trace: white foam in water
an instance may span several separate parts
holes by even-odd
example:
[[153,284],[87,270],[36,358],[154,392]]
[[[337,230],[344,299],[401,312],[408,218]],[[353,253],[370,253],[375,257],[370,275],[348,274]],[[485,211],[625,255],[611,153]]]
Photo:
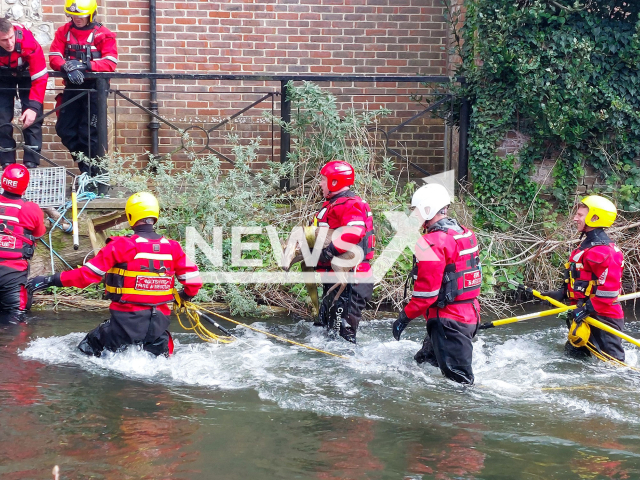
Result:
[[[61,337],[37,338],[20,355],[51,364],[76,365],[96,375],[118,374],[135,379],[179,385],[195,385],[225,390],[250,389],[257,391],[261,399],[274,402],[286,409],[312,411],[321,414],[397,419],[399,414],[420,416],[421,421],[428,421],[425,411],[437,416],[443,401],[453,410],[467,408],[470,400],[491,405],[498,401],[504,407],[529,415],[532,410],[541,409],[561,416],[578,411],[587,416],[604,417],[613,421],[640,423],[640,419],[633,409],[625,408],[625,389],[636,391],[640,380],[637,373],[594,362],[581,362],[563,357],[562,351],[566,330],[559,328],[533,332],[513,338],[503,338],[491,333],[483,333],[475,339],[473,364],[477,387],[465,388],[443,378],[438,369],[428,365],[417,366],[412,356],[421,348],[422,333],[412,327],[398,343],[390,333],[391,320],[363,322],[356,347],[341,340],[330,340],[324,331],[306,322],[284,325],[256,322],[254,326],[317,348],[350,357],[344,360],[283,343],[246,329],[236,328],[235,332],[242,339],[228,345],[202,343],[191,334],[175,333],[176,349],[171,358],[157,357],[136,349],[97,358],[86,356],[76,349],[84,334],[74,333]],[[629,349],[627,353],[629,365],[638,365],[637,351]]]

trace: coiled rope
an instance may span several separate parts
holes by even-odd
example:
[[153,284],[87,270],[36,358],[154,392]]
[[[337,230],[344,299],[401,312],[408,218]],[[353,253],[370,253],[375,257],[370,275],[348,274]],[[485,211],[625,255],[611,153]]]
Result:
[[[178,312],[184,312],[190,322],[187,328],[182,322],[179,316],[178,318],[182,327],[186,330],[193,330],[201,338],[206,341],[218,341],[219,338],[226,339],[221,343],[230,343],[229,337],[221,337],[212,333],[201,324],[200,319],[201,315],[211,321],[202,312],[208,313],[221,319],[278,340],[284,342],[311,350],[320,353],[334,357],[350,360],[350,357],[348,357],[323,350],[282,337],[243,323],[237,321],[187,301],[182,301],[183,308],[175,310],[178,316]],[[216,324],[217,328],[221,327]]]
[[[199,314],[193,309],[185,306],[185,308],[176,308],[174,311],[181,327],[185,330],[194,332],[201,340],[208,342],[212,342],[226,344],[231,343],[236,339],[232,336],[225,335],[223,336],[215,334],[209,330],[201,323]],[[179,314],[183,313],[185,320],[183,322],[183,317]]]

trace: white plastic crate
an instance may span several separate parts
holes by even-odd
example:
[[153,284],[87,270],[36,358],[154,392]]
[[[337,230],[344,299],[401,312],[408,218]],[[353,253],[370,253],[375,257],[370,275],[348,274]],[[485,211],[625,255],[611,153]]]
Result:
[[37,204],[41,207],[47,207],[51,206],[56,207],[63,205],[66,201],[65,195],[66,185],[66,169],[63,167],[54,167],[50,168],[37,168],[29,170],[30,176],[30,183],[24,195],[24,198]]

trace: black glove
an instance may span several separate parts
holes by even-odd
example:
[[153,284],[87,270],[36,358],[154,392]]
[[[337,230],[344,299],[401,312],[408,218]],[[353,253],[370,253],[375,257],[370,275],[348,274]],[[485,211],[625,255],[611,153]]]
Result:
[[87,65],[81,61],[75,60],[68,60],[63,64],[62,69],[66,74],[67,79],[72,83],[78,85],[82,84],[84,81],[84,75],[82,72],[83,70],[87,70]]
[[392,329],[393,337],[399,341],[401,334],[406,327],[411,321],[407,316],[404,310],[402,310],[397,320],[393,324]]
[[562,301],[566,299],[567,298],[566,291],[566,286],[563,286],[561,289],[549,291],[541,292],[542,295],[545,296],[549,297],[557,301]]
[[593,306],[590,299],[589,299],[581,305],[575,309],[569,310],[568,315],[568,319],[575,321],[578,325],[582,323],[584,319],[594,312]]
[[534,298],[532,291],[527,289],[518,287],[514,295],[515,303],[519,303],[529,302],[535,299]]
[[32,293],[41,290],[48,288],[52,286],[61,287],[63,286],[60,278],[60,274],[58,273],[53,275],[47,276],[40,275],[33,278],[34,279],[29,280],[26,286],[27,290]]
[[334,257],[340,255],[340,254],[332,242],[327,247],[323,249],[319,258],[319,263],[330,263]]
[[191,301],[193,297],[188,295],[183,290],[180,291],[176,293],[178,294],[174,294],[174,300],[175,308],[180,310],[184,308],[185,308],[184,302],[189,302]]

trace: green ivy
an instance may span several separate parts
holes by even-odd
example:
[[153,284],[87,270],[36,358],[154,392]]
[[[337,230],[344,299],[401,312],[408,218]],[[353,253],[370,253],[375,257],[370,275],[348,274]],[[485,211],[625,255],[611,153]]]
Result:
[[[524,209],[531,215],[550,210],[545,198],[565,209],[572,203],[576,188],[587,167],[592,167],[599,176],[605,192],[615,197],[623,208],[640,211],[640,171],[637,160],[640,150],[640,2],[605,0],[576,2],[565,0],[466,0],[464,23],[456,35],[462,63],[457,73],[467,79],[457,93],[470,99],[472,104],[469,138],[470,170],[473,194],[485,208],[480,209],[476,219],[480,224],[506,228],[506,222],[517,219]],[[517,130],[531,138],[517,156],[497,156],[497,148],[509,130]],[[543,190],[531,178],[535,162],[544,158],[555,160],[552,186]],[[528,208],[534,200],[536,208]]]

